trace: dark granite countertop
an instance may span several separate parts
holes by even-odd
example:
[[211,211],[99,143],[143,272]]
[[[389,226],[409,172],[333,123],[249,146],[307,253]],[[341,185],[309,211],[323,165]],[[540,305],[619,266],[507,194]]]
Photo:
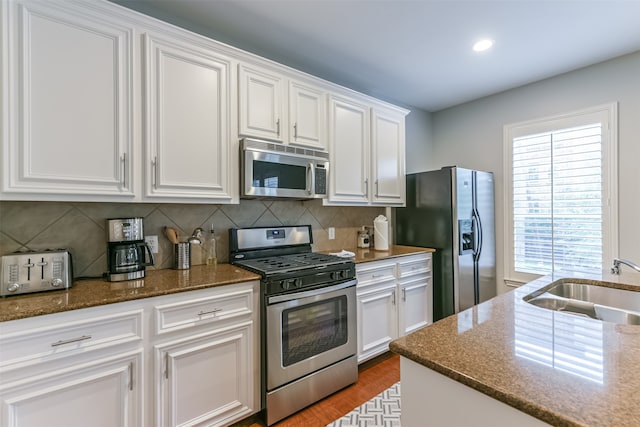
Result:
[[216,266],[198,265],[186,270],[147,270],[145,279],[117,282],[110,282],[98,279],[74,281],[74,286],[67,290],[59,290],[0,298],[0,322],[79,309],[139,299],[236,283],[260,279],[259,275],[229,264],[220,264]]
[[640,277],[632,274],[613,276],[607,272],[597,277],[581,277],[565,273],[545,277],[498,296],[484,303],[444,319],[391,343],[390,350],[550,424],[568,426],[640,426],[640,325],[616,324],[537,307],[523,301],[523,297],[557,280],[568,280],[640,291]]
[[[351,252],[355,254],[354,261],[356,264],[361,263],[381,260],[420,253],[430,253],[435,252],[435,249],[419,247],[396,245],[390,245],[388,250],[376,250],[372,248],[365,249],[361,248],[344,248],[344,250]],[[324,253],[339,253],[342,249],[337,249],[339,250],[327,251]]]
[[[76,280],[73,287],[67,290],[60,290],[0,298],[0,322],[25,318],[139,299],[248,281],[261,279],[258,275],[230,264],[220,264],[216,266],[196,265],[187,270],[147,270],[145,279],[117,282],[110,282],[100,279]],[[356,254],[355,263],[385,259],[398,256],[434,251],[431,249],[392,245],[388,251],[376,251],[372,249],[349,249]]]

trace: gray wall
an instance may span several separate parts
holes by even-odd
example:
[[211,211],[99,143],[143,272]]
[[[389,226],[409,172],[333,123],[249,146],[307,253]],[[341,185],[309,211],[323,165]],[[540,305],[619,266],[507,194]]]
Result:
[[636,223],[640,209],[640,175],[638,171],[640,158],[640,51],[622,57],[458,106],[432,114],[432,141],[430,166],[456,165],[471,168],[491,171],[495,173],[497,252],[499,292],[506,289],[502,284],[504,264],[504,232],[503,125],[563,113],[612,102],[618,102],[619,128],[619,255],[640,263],[640,229]]
[[432,127],[431,114],[425,111],[414,108],[406,118],[406,174],[421,172],[438,168],[433,162],[432,147]]

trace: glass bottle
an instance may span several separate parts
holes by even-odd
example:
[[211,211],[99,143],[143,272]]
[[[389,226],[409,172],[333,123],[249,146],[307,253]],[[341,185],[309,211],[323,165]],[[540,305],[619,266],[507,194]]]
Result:
[[210,265],[217,266],[217,260],[216,241],[214,229],[212,224],[210,231],[205,238],[204,251],[205,257],[205,261],[206,265]]

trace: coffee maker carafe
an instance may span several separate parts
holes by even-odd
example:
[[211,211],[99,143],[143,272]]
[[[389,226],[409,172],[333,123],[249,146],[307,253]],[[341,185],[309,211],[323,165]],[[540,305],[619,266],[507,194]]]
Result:
[[[144,239],[142,218],[119,218],[119,219],[107,219],[107,231],[108,249],[107,253],[108,269],[106,276],[109,281],[121,281],[138,279],[145,277],[145,267],[150,266],[154,264],[154,257],[148,245]],[[149,261],[145,261],[147,253]]]

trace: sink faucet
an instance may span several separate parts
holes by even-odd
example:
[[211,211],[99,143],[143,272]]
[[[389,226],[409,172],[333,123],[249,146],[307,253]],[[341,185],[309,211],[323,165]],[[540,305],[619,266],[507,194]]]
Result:
[[632,268],[638,272],[640,272],[640,266],[630,261],[624,259],[614,258],[612,267],[611,268],[611,273],[614,274],[620,274],[620,264],[624,264]]

